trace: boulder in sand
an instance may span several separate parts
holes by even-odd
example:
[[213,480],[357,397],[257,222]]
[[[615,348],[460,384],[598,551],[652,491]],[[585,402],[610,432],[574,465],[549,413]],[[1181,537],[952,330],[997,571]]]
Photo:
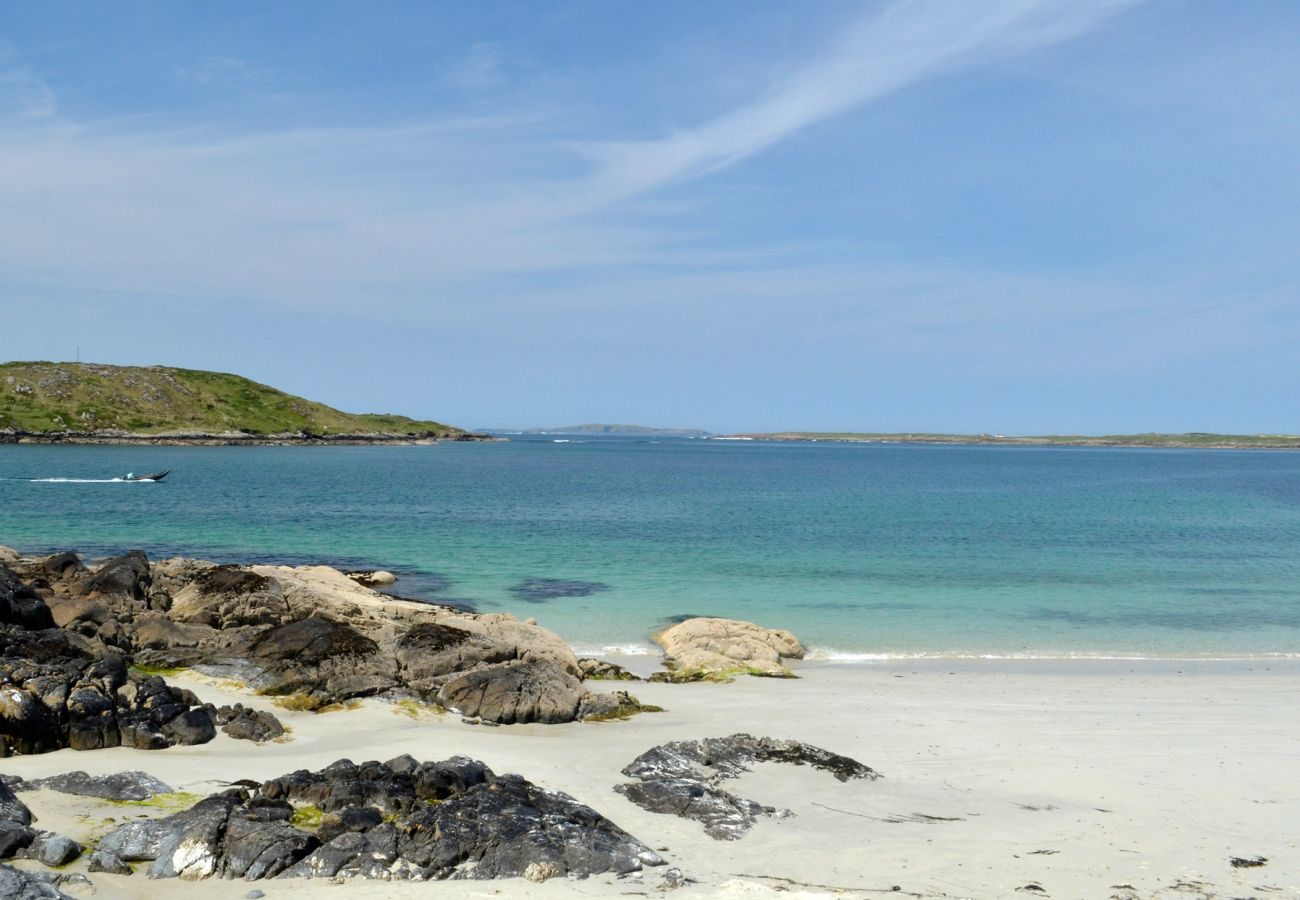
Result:
[[724,677],[740,673],[780,677],[794,677],[782,660],[803,658],[805,649],[790,631],[768,629],[750,622],[718,618],[691,618],[663,631],[654,638],[664,649],[670,674],[668,680],[696,680],[702,677]]
[[522,662],[516,661],[473,670],[445,684],[437,697],[443,706],[465,715],[503,724],[538,722],[548,724],[568,722],[577,718],[585,690],[577,678],[554,664],[546,661]]
[[639,806],[653,812],[672,814],[700,821],[709,837],[719,840],[737,840],[745,835],[759,816],[787,817],[794,814],[731,794],[720,786],[721,781],[737,778],[761,762],[777,762],[801,766],[805,765],[827,772],[843,783],[854,779],[877,780],[880,776],[873,769],[851,758],[796,741],[736,734],[723,738],[672,742],[652,748],[623,769],[622,773],[639,781],[617,785],[614,789]]

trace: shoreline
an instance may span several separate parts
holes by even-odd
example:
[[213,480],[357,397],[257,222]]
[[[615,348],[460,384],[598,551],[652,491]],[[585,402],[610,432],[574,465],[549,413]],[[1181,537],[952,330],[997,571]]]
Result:
[[[737,675],[731,682],[584,680],[582,688],[603,701],[632,690],[640,711],[629,718],[505,719],[501,724],[399,691],[361,692],[328,706],[310,706],[261,692],[218,654],[217,662],[163,663],[166,680],[203,703],[244,707],[277,717],[287,733],[256,745],[226,732],[154,751],[117,746],[9,756],[0,771],[28,781],[76,771],[102,776],[138,769],[167,783],[169,802],[131,806],[37,787],[19,794],[44,828],[87,846],[133,819],[165,816],[233,785],[267,783],[293,772],[320,771],[339,761],[469,758],[586,806],[661,855],[665,863],[617,876],[603,870],[584,878],[461,880],[473,867],[446,881],[281,878],[256,883],[269,897],[310,900],[328,883],[356,898],[516,897],[549,900],[659,893],[728,900],[863,900],[889,893],[917,898],[991,900],[1025,893],[1050,897],[1108,896],[1119,900],[1300,894],[1300,787],[1292,773],[1300,720],[1284,713],[1300,694],[1300,659],[894,658],[855,661],[787,660],[795,678]],[[631,763],[656,748],[732,735],[799,742],[871,767],[881,778],[840,780],[812,765],[756,762],[725,784],[750,815],[750,827],[722,840],[673,806],[643,806],[626,793]],[[324,610],[384,641],[400,621],[424,621],[421,606],[366,590],[338,571],[259,566],[200,582],[202,562],[172,560],[155,563],[178,620],[199,628],[189,613],[230,603],[231,591],[275,592],[254,578],[275,578],[292,604],[312,603],[312,614],[279,628],[294,629]],[[90,876],[96,896],[109,900],[229,897],[248,889],[216,876],[196,881],[88,871],[84,858],[65,872]],[[570,652],[561,637],[510,617],[470,617],[448,610],[439,621],[465,628],[535,629],[531,653]],[[663,666],[662,653],[626,657],[632,671]],[[200,605],[180,584],[210,586]],[[8,863],[31,872],[48,872],[32,859]],[[134,657],[139,672],[149,678],[149,661]],[[49,584],[68,584],[48,568]],[[129,591],[111,603],[133,604]],[[690,879],[667,878],[671,866]]]

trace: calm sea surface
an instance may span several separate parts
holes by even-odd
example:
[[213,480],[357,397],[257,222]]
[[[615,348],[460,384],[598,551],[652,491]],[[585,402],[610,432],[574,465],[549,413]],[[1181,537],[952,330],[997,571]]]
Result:
[[[153,556],[184,554],[226,561],[314,562],[387,568],[401,576],[396,593],[534,617],[583,649],[646,646],[648,634],[679,615],[722,615],[792,629],[820,655],[1061,655],[1226,656],[1300,654],[1300,453],[899,445],[777,444],[596,438],[559,443],[542,437],[499,444],[339,448],[159,448],[0,446],[0,542],[30,553],[69,548],[95,557],[139,547]],[[161,484],[38,479],[100,479],[162,468],[174,470]]]

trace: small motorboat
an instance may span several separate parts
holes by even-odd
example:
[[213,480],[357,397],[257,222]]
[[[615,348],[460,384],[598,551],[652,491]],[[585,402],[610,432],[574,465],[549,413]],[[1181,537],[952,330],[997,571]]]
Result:
[[163,480],[171,470],[163,470],[161,471],[139,475],[129,472],[123,477],[122,481],[146,481],[155,482]]

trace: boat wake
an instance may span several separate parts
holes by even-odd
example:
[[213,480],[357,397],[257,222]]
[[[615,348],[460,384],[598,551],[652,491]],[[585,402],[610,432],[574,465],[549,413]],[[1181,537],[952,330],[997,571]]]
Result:
[[69,478],[64,477],[51,477],[47,478],[13,479],[26,481],[30,483],[64,483],[87,484],[128,483],[157,483],[152,481],[130,480],[120,477],[105,479]]

